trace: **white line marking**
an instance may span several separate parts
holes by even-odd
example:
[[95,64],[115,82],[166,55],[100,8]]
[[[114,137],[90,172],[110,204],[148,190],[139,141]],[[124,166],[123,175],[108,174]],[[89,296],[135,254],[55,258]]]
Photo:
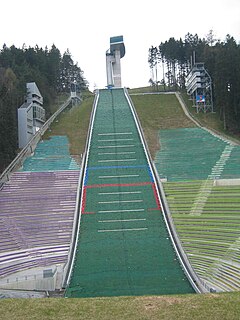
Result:
[[122,133],[99,133],[98,135],[102,136],[115,135],[125,135],[132,134],[132,132],[126,132]]
[[117,161],[122,162],[123,162],[126,161],[124,162],[129,161],[135,161],[138,159],[116,159],[112,160],[108,159],[110,160],[98,160],[98,162],[119,162]]
[[128,210],[112,210],[104,211],[106,210],[102,211],[98,211],[98,213],[111,213],[126,212],[134,212],[145,211],[145,209],[132,209]]
[[132,138],[128,138],[124,139],[110,139],[102,140],[98,140],[98,142],[107,142],[122,141],[131,141],[135,139]]
[[110,195],[125,194],[140,194],[143,192],[141,191],[133,191],[131,192],[111,192],[107,193],[101,192],[97,194],[101,195]]
[[98,155],[115,155],[118,154],[116,155],[130,154],[134,154],[137,152],[131,151],[127,152],[108,152],[98,153]]
[[130,219],[116,220],[100,220],[97,222],[101,223],[105,223],[120,222],[125,222],[140,221],[146,221],[146,219],[144,218],[142,219]]
[[117,201],[111,201],[103,202],[101,201],[97,203],[102,204],[118,203],[132,203],[136,202],[135,203],[139,202],[143,202],[143,200],[121,200]]
[[118,176],[101,176],[97,177],[100,179],[111,178],[120,178],[135,177],[139,177],[139,175],[120,175]]
[[98,230],[98,232],[114,232],[129,231],[143,231],[149,229],[147,228],[135,228],[131,229],[120,229],[106,230]]
[[112,145],[110,146],[98,146],[98,148],[118,148],[131,147],[135,147],[135,145]]

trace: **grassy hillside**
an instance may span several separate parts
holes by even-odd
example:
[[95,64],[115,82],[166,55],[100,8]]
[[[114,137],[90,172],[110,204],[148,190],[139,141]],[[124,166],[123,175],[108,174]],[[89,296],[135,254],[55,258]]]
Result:
[[228,293],[224,294],[187,295],[167,296],[124,297],[106,298],[72,299],[22,299],[0,300],[0,312],[2,320],[16,319],[21,320],[43,320],[47,319],[52,320],[58,319],[71,320],[79,319],[88,320],[149,320],[171,320],[176,319],[181,320],[198,320],[203,319],[220,320],[238,320],[240,312],[240,293]]
[[133,102],[139,117],[148,145],[152,158],[154,158],[155,154],[160,149],[158,136],[160,128],[161,129],[182,128],[193,127],[196,125],[187,118],[182,110],[176,97],[174,94],[152,94],[150,95],[132,95],[131,98]]
[[[146,87],[129,90],[131,97],[141,122],[151,155],[154,159],[156,153],[160,148],[158,135],[160,129],[182,128],[193,127],[196,125],[187,118],[180,107],[178,102],[174,94],[157,94],[145,95],[140,93],[152,92],[152,88]],[[86,137],[88,129],[90,116],[92,108],[94,96],[90,95],[85,98],[83,102],[79,107],[75,107],[69,111],[64,112],[52,126],[50,132],[49,130],[43,138],[47,138],[52,135],[67,135],[70,141],[70,151],[72,156],[79,156],[84,150]],[[226,135],[226,132],[224,132],[222,122],[218,119],[218,115],[214,113],[209,113],[205,114],[201,113],[197,114],[195,110],[191,107],[191,103],[186,95],[182,95],[192,115],[203,125],[213,129]]]
[[181,95],[189,112],[193,118],[197,120],[202,126],[209,128],[215,131],[220,133],[223,136],[233,139],[235,142],[240,143],[240,136],[236,134],[234,135],[224,129],[224,126],[223,121],[220,120],[219,115],[219,114],[215,112],[211,113],[212,112],[205,113],[201,112],[197,113],[196,108],[192,107],[192,100],[188,98],[190,97],[184,92],[182,92]]
[[89,122],[93,103],[94,95],[86,97],[81,104],[77,106],[71,107],[73,108],[67,110],[61,114],[46,133],[43,138],[46,139],[50,136],[57,135],[67,135],[70,142],[70,151],[71,155],[77,157],[84,152],[85,144],[88,130]]

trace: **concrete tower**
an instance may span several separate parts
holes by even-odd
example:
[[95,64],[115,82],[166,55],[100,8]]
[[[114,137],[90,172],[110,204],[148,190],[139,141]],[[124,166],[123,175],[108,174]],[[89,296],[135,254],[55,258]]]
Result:
[[26,84],[27,90],[27,95],[25,101],[18,110],[18,132],[19,148],[24,148],[25,146],[31,139],[37,131],[41,128],[45,121],[45,110],[43,107],[43,98],[35,82],[31,82]]
[[110,38],[110,48],[106,53],[106,60],[107,80],[107,86],[110,87],[112,86],[117,87],[121,87],[121,67],[120,60],[125,54],[125,48],[123,40],[123,36],[116,36]]

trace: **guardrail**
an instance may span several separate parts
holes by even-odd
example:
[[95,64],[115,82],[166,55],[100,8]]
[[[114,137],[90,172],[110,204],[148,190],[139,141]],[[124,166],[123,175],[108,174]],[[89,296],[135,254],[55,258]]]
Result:
[[20,152],[10,164],[3,172],[0,177],[0,189],[3,187],[4,183],[8,181],[10,177],[11,174],[19,168],[20,168],[27,157],[32,154],[41,138],[45,132],[50,126],[57,116],[70,104],[71,100],[70,96],[61,106],[44,124],[37,132],[28,143]]
[[182,246],[177,234],[167,202],[163,188],[160,180],[154,163],[151,158],[147,143],[141,126],[140,121],[132,101],[129,95],[127,90],[125,89],[125,93],[127,97],[133,112],[136,123],[138,127],[145,150],[146,155],[149,161],[154,177],[156,181],[156,185],[162,207],[162,209],[166,224],[174,247],[180,262],[188,279],[197,293],[205,293],[210,291],[204,285],[193,269]]
[[83,155],[81,166],[81,170],[79,180],[77,192],[77,196],[75,210],[73,225],[72,232],[72,237],[69,250],[68,259],[67,263],[64,267],[64,272],[62,286],[63,289],[67,287],[69,284],[71,277],[72,270],[74,263],[78,240],[81,220],[81,208],[83,188],[85,169],[88,159],[88,153],[91,134],[92,130],[93,120],[95,115],[98,98],[99,91],[97,90],[95,94],[95,98],[90,118],[85,148]]

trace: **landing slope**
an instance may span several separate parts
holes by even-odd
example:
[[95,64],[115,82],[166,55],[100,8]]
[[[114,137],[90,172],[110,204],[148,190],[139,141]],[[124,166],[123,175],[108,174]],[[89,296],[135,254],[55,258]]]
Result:
[[192,288],[185,276],[175,254],[166,228],[156,190],[154,178],[135,122],[127,100],[122,89],[100,90],[100,94],[95,115],[91,136],[83,189],[81,213],[81,224],[76,255],[70,283],[66,292],[67,297],[83,297],[106,296],[188,293],[193,293]]

